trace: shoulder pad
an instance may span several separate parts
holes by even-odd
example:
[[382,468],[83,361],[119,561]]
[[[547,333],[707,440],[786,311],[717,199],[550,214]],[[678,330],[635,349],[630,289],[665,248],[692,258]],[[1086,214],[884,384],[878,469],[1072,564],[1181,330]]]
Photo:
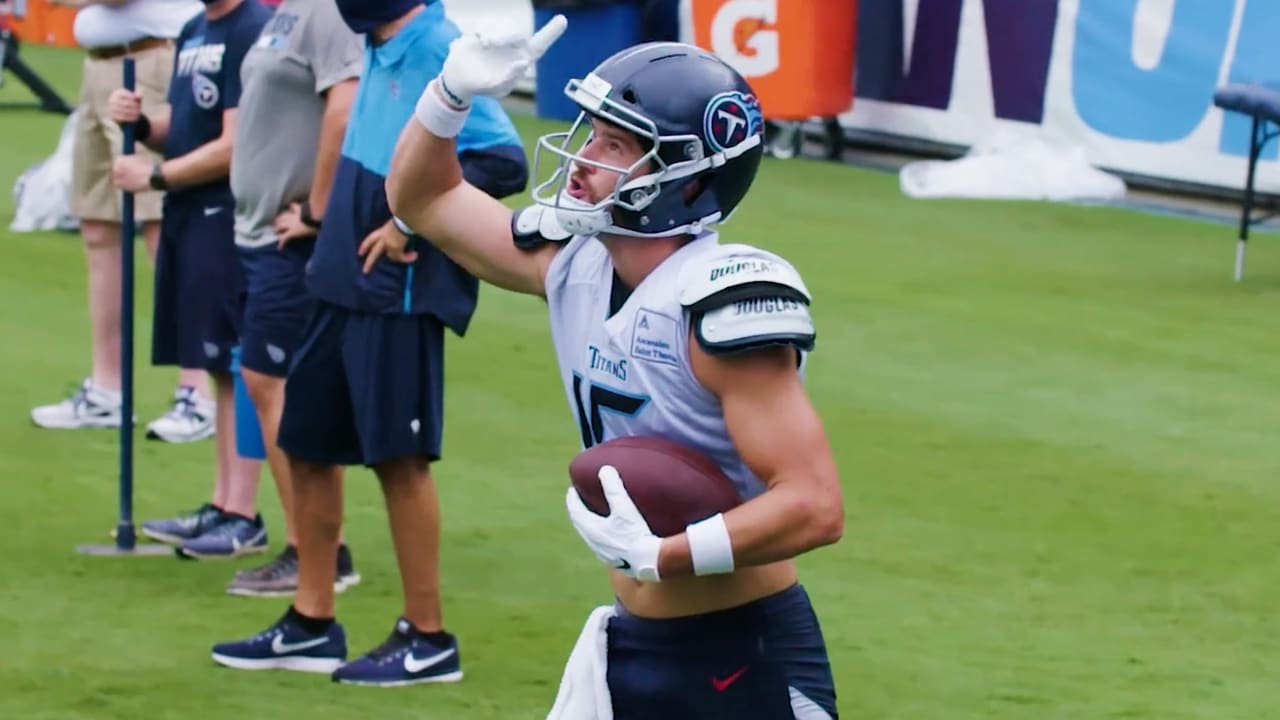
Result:
[[812,298],[798,272],[789,264],[779,258],[758,252],[749,254],[737,253],[726,254],[714,253],[693,260],[683,279],[680,301],[683,306],[695,311],[709,307],[722,306],[741,297],[760,297],[772,294],[792,298],[808,305]]
[[561,243],[572,239],[572,234],[561,226],[556,217],[554,210],[540,205],[533,205],[517,211],[512,216],[511,226],[514,245],[521,250],[533,250],[549,243]]
[[706,352],[717,355],[732,354],[772,345],[789,345],[803,352],[813,350],[816,335],[809,309],[811,297],[797,271],[789,264],[779,258],[762,253],[714,254],[693,263],[684,283],[680,301],[690,311],[696,339]]

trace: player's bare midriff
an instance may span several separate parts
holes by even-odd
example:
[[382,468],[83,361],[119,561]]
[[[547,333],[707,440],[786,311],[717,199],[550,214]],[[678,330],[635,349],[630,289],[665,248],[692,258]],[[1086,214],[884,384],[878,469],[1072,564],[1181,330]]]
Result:
[[627,611],[639,617],[661,619],[691,616],[737,607],[782,591],[797,582],[798,576],[794,563],[788,560],[767,565],[744,568],[727,575],[674,577],[658,583],[640,582],[619,572],[611,572],[611,583],[618,600]]

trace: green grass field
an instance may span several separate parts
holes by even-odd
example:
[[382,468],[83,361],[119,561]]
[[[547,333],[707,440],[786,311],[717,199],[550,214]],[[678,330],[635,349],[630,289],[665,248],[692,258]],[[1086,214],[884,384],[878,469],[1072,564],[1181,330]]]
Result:
[[[850,515],[843,542],[802,559],[802,574],[825,625],[844,718],[863,720],[1263,720],[1280,715],[1280,248],[1273,236],[1258,236],[1242,286],[1229,282],[1233,232],[1228,227],[1123,210],[1026,203],[913,201],[900,195],[895,176],[811,161],[767,162],[751,200],[725,230],[731,239],[775,249],[795,262],[815,294],[819,338],[808,379],[838,455]],[[567,523],[561,495],[577,432],[557,383],[543,308],[537,301],[486,288],[472,332],[450,346],[445,459],[437,468],[445,515],[443,565],[447,626],[461,636],[468,679],[456,686],[381,690],[335,686],[322,676],[236,672],[213,666],[209,645],[256,632],[282,612],[287,602],[225,596],[232,564],[81,557],[74,546],[107,539],[116,514],[117,436],[112,432],[41,432],[30,425],[28,408],[57,399],[88,371],[83,255],[75,234],[12,234],[0,228],[0,397],[0,523],[5,539],[0,604],[0,718],[542,718],[550,705],[565,657],[589,608],[609,600],[604,573]],[[381,500],[371,474],[349,474],[347,532],[365,582],[338,602],[355,653],[383,640],[399,610],[399,587]],[[172,513],[207,498],[212,479],[212,445],[158,446],[138,434],[136,508],[140,518]],[[11,218],[13,178],[52,150],[61,122],[56,116],[7,110],[0,113],[0,220]],[[137,404],[143,422],[164,409],[175,376],[139,363]],[[74,98],[79,55],[33,48],[24,55]],[[139,251],[137,357],[148,358],[151,270]],[[261,504],[273,532],[282,526],[270,480],[264,476]],[[526,140],[551,126],[520,117]],[[0,101],[22,99],[24,92],[10,80]]]

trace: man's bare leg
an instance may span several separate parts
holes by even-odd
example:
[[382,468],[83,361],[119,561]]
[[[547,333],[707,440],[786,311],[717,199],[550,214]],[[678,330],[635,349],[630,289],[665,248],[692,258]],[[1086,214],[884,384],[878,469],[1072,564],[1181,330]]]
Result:
[[422,458],[404,458],[378,464],[374,467],[382,486],[394,546],[399,566],[404,599],[404,615],[418,631],[425,633],[440,632],[443,628],[440,594],[439,567],[440,516],[438,497],[428,463]]
[[334,583],[338,549],[343,517],[343,490],[341,467],[317,465],[289,457],[289,472],[293,483],[295,522],[298,539],[298,556],[299,560],[298,587],[294,601],[294,609],[304,616],[315,619],[332,619],[336,614],[336,605]]

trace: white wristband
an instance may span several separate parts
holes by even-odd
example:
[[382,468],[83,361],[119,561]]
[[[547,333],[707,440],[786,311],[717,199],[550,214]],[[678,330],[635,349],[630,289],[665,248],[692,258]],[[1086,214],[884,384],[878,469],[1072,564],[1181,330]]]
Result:
[[685,530],[690,549],[690,553],[695,575],[725,574],[733,572],[735,568],[731,539],[724,521],[723,514],[717,514],[709,518],[687,526]]
[[420,96],[415,109],[415,118],[429,132],[439,137],[448,139],[456,137],[463,127],[470,110],[470,105],[460,109],[448,105],[434,86],[440,80],[436,79],[431,81]]

